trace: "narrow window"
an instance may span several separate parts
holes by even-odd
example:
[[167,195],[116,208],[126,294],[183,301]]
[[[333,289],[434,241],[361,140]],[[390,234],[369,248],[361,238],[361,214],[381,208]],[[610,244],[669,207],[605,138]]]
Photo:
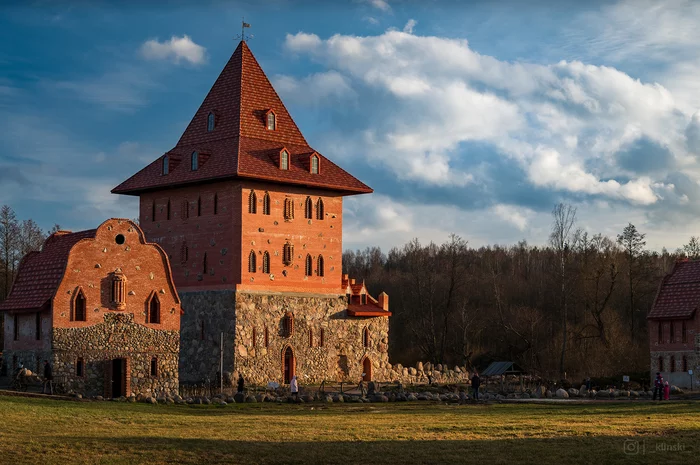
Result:
[[169,158],[166,154],[166,156],[164,156],[162,163],[162,173],[163,175],[167,175],[169,172]]
[[263,200],[263,214],[266,215],[270,215],[270,197],[268,192],[266,190]]
[[284,216],[285,220],[290,220],[294,218],[294,203],[292,199],[291,198],[287,198],[285,199],[284,208]]
[[683,372],[687,372],[688,371],[687,358],[688,357],[684,356],[682,358],[682,370]]
[[264,345],[266,348],[269,347],[269,331],[267,327],[267,325],[264,329]]
[[363,347],[368,348],[370,347],[370,334],[368,328],[364,328],[363,335]]
[[325,333],[324,328],[322,328],[320,329],[319,342],[319,347],[324,347]]
[[275,130],[276,128],[276,118],[274,112],[270,111],[267,115],[267,129],[270,130]]
[[293,262],[293,257],[294,249],[293,245],[288,242],[284,244],[283,249],[283,262],[285,266],[290,266]]
[[256,263],[256,255],[255,253],[252,249],[249,254],[249,265],[248,269],[250,273],[255,273],[257,268]]
[[664,368],[663,357],[660,356],[658,360],[659,371],[662,372],[664,371]]
[[314,155],[314,156],[311,157],[311,173],[314,174],[318,174],[319,170],[319,162],[318,157]]
[[208,269],[207,257],[207,253],[204,253],[203,262],[203,274],[206,274]]
[[253,214],[257,213],[257,197],[254,191],[252,189],[249,195],[249,213]]
[[166,215],[166,219],[169,220],[171,219],[171,205],[170,200],[168,200],[167,205]]
[[675,372],[676,370],[675,361],[675,357],[673,356],[671,356],[670,361],[670,372]]
[[35,328],[35,334],[36,340],[40,340],[41,338],[41,313],[37,311],[36,315]]
[[198,196],[197,207],[197,216],[201,216],[202,206],[201,199],[201,195],[199,198]]
[[83,358],[78,358],[76,362],[76,376],[79,377],[83,377],[84,375],[84,362]]
[[181,216],[183,220],[188,219],[189,217],[189,203],[187,199],[184,199],[182,203],[182,211]]
[[313,348],[313,331],[310,327],[309,329],[309,347],[312,348]]
[[289,153],[285,150],[283,150],[280,155],[280,169],[283,170],[288,170],[289,168]]
[[347,300],[348,305],[352,304],[351,303],[351,295],[352,294],[348,293],[346,294]]
[[252,347],[256,347],[257,332],[255,327],[254,329],[253,327],[252,334]]
[[266,250],[263,255],[263,263],[262,265],[263,269],[263,273],[269,274],[270,272],[270,258],[269,254]]
[[78,290],[78,293],[75,298],[73,311],[72,318],[73,321],[86,321],[86,300],[82,290]]
[[[687,343],[687,342],[686,321],[682,321],[682,343]],[[684,371],[686,371],[685,369]]]
[[19,338],[19,317],[16,313],[13,318],[14,322],[14,326],[13,331],[14,331],[13,336],[14,341],[17,341]]
[[310,197],[307,197],[305,203],[305,218],[310,219],[312,219],[312,201]]
[[670,343],[674,343],[675,341],[674,326],[674,322],[672,320],[670,323],[670,328],[669,341]]
[[323,278],[324,274],[324,259],[322,255],[319,255],[317,261],[317,275]]
[[663,343],[663,322],[661,321],[659,321],[658,326],[658,343]]
[[205,338],[205,331],[204,322],[202,319],[200,322],[200,340],[204,340]]
[[316,205],[316,219],[319,220],[323,220],[324,218],[324,204],[322,199],[318,198]]
[[218,214],[218,194],[216,194],[214,195],[213,204],[213,210],[214,215]]
[[193,151],[191,155],[191,170],[194,171],[198,170],[198,153],[197,151]]
[[284,333],[287,337],[291,337],[293,333],[294,329],[294,318],[292,313],[290,312],[286,312],[283,321],[283,327]]
[[153,377],[157,377],[158,375],[158,361],[157,357],[152,357],[150,364],[150,376]]
[[155,199],[152,203],[152,207],[151,216],[152,221],[155,221],[156,219],[156,206]]
[[210,132],[214,130],[215,124],[215,116],[213,112],[211,112],[208,114],[207,125],[207,131]]
[[361,294],[361,303],[362,305],[366,305],[367,301],[366,294]]
[[184,265],[188,260],[188,247],[186,241],[183,241],[181,245],[180,254],[180,263]]
[[155,292],[152,296],[148,306],[148,323],[155,324],[160,324],[160,303],[156,293]]
[[312,276],[312,258],[310,254],[307,254],[306,258],[305,269],[305,276]]

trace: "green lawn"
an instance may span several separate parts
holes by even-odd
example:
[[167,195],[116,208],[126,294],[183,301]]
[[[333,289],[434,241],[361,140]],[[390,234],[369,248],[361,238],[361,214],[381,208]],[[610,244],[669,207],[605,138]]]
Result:
[[[582,405],[557,405],[507,404],[456,406],[431,403],[299,405],[281,404],[242,404],[223,407],[56,401],[0,396],[0,463],[262,463],[425,464],[448,463],[533,463],[552,464],[585,463],[696,463],[700,445],[700,403],[688,402],[653,404],[649,402],[597,403]],[[636,455],[624,454],[625,441],[633,440],[647,449]],[[664,446],[680,444],[685,451],[660,451]]]

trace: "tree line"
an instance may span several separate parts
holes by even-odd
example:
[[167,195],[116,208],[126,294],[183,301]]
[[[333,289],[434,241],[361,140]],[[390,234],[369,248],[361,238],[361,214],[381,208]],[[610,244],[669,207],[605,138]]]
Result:
[[483,369],[492,361],[514,361],[530,372],[552,379],[586,376],[605,376],[649,371],[649,354],[646,316],[651,307],[661,280],[680,258],[700,259],[700,241],[696,236],[675,252],[647,250],[644,234],[630,223],[614,238],[586,232],[576,225],[576,208],[559,203],[553,210],[551,232],[546,246],[533,246],[523,241],[511,246],[495,245],[472,249],[462,237],[453,234],[442,244],[422,244],[416,239],[385,254],[377,247],[345,252],[343,256],[343,272],[366,282],[372,295],[385,291],[390,295],[390,360],[410,366],[419,360]]

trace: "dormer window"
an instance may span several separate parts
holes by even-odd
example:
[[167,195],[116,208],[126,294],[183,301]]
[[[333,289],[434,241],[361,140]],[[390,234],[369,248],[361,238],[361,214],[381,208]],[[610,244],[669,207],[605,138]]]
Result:
[[288,170],[289,168],[289,154],[286,150],[282,150],[280,154],[280,169],[284,170]]
[[267,113],[266,118],[266,128],[269,130],[276,130],[276,117],[275,113],[271,110],[270,109]]
[[318,174],[319,172],[319,160],[318,156],[312,154],[311,159],[310,168],[310,172],[313,174]]
[[194,151],[191,156],[191,170],[194,171],[198,170],[198,152],[196,151]]
[[164,156],[162,163],[162,173],[163,175],[167,175],[169,172],[169,158],[166,154],[166,156]]
[[215,116],[213,112],[210,112],[208,115],[207,126],[207,131],[210,132],[214,130],[215,124]]

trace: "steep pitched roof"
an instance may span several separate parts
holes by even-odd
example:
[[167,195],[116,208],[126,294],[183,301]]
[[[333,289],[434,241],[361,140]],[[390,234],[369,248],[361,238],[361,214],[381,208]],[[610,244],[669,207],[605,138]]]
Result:
[[63,276],[71,248],[80,240],[95,237],[96,229],[73,233],[66,231],[59,231],[51,235],[45,242],[40,252],[31,252],[24,257],[20,263],[18,274],[6,300],[0,303],[0,311],[31,311],[39,309],[43,306],[54,296]]
[[[310,147],[247,45],[243,40],[226,65],[174,148],[112,190],[113,193],[137,195],[146,190],[182,184],[237,177],[323,188],[348,193],[369,193],[373,190],[320,154],[320,169],[318,174],[311,174],[304,160],[315,151]],[[287,148],[292,157],[289,170],[280,170],[271,156],[283,148]],[[209,158],[205,164],[195,171],[191,170],[189,158],[193,151],[207,154]],[[266,116],[269,111],[274,111],[276,119],[276,130],[266,129]],[[168,156],[177,163],[170,163],[169,175],[162,175],[162,158]],[[207,131],[208,116],[211,112],[215,117],[214,131]]]
[[700,304],[700,261],[678,261],[672,271],[662,281],[652,308],[647,317],[648,319],[681,318],[691,318]]

